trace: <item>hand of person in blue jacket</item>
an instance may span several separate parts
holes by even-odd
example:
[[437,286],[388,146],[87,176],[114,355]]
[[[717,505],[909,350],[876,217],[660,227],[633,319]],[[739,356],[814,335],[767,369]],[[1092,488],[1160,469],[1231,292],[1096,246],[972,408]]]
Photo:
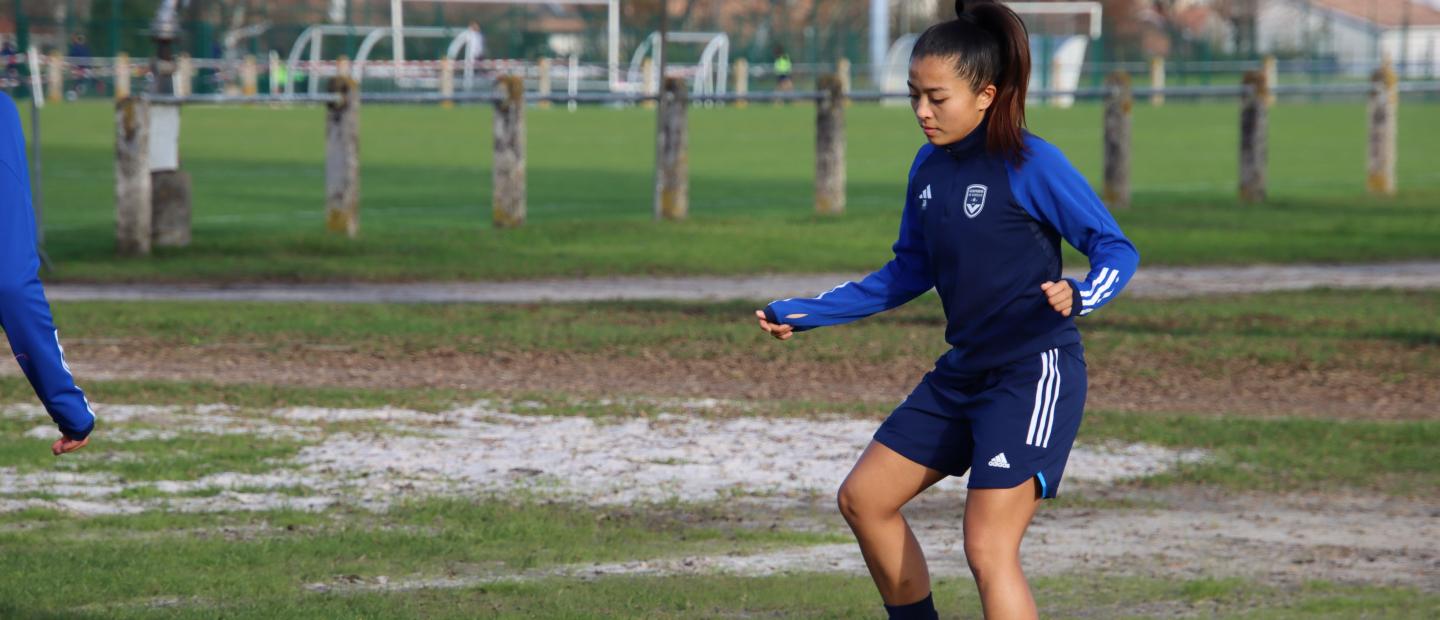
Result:
[[53,455],[57,456],[78,450],[88,445],[89,441],[88,437],[82,440],[77,441],[67,437],[63,436],[52,444],[52,451]]
[[756,315],[759,322],[760,328],[776,338],[782,340],[786,340],[794,335],[793,326],[784,324],[771,323],[766,319],[764,311],[756,310]]
[[1049,302],[1056,311],[1067,317],[1071,315],[1073,300],[1073,291],[1068,280],[1061,280],[1057,282],[1046,282],[1041,284],[1041,289],[1047,296]]

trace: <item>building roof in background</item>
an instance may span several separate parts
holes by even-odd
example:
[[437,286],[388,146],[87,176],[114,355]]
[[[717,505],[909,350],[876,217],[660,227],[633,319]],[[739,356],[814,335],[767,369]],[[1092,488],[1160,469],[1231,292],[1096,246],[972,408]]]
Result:
[[1440,10],[1431,4],[1422,0],[1309,0],[1315,7],[1335,11],[1388,29],[1402,27],[1406,21],[1406,7],[1409,6],[1409,25],[1425,27],[1440,26]]

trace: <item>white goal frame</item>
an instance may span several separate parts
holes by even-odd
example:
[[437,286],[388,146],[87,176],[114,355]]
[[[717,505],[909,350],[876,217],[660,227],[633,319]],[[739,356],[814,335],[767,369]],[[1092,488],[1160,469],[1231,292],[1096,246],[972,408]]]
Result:
[[609,83],[612,91],[618,90],[620,83],[619,55],[620,35],[620,0],[391,0],[391,11],[392,45],[397,76],[405,59],[403,35],[404,30],[403,15],[403,6],[406,2],[455,3],[478,4],[561,5],[608,6],[607,29],[607,62]]
[[[1101,36],[1103,8],[1099,1],[1076,2],[1010,2],[1004,3],[1024,19],[1025,15],[1082,15],[1088,17],[1087,36],[1077,35],[1063,41],[1046,62],[1050,63],[1047,73],[1050,77],[1050,84],[1033,83],[1043,73],[1032,66],[1032,90],[1046,90],[1052,92],[1049,103],[1058,107],[1070,107],[1074,101],[1074,95],[1057,93],[1067,93],[1077,89],[1087,47]],[[905,34],[894,40],[874,74],[881,80],[878,85],[882,92],[904,92],[907,78],[909,57],[918,36],[914,34]],[[885,99],[884,103],[899,104],[902,99]]]

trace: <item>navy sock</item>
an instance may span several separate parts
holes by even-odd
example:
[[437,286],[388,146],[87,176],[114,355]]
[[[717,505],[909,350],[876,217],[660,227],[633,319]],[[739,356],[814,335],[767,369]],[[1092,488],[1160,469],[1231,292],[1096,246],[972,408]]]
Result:
[[923,599],[910,604],[893,606],[885,605],[889,620],[937,620],[938,616],[933,601],[933,595],[929,594]]

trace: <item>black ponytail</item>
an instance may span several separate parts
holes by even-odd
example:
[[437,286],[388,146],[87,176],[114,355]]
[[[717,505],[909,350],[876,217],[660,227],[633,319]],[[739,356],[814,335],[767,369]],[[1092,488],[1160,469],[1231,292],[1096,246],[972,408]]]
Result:
[[1024,106],[1031,67],[1028,34],[1022,21],[1012,9],[994,0],[969,0],[957,0],[955,4],[957,18],[929,27],[917,40],[911,55],[911,61],[927,57],[952,58],[958,77],[968,83],[973,91],[979,91],[992,83],[996,88],[995,98],[987,112],[988,124],[986,139],[988,149],[1018,164],[1024,161],[1022,130],[1026,124]]

